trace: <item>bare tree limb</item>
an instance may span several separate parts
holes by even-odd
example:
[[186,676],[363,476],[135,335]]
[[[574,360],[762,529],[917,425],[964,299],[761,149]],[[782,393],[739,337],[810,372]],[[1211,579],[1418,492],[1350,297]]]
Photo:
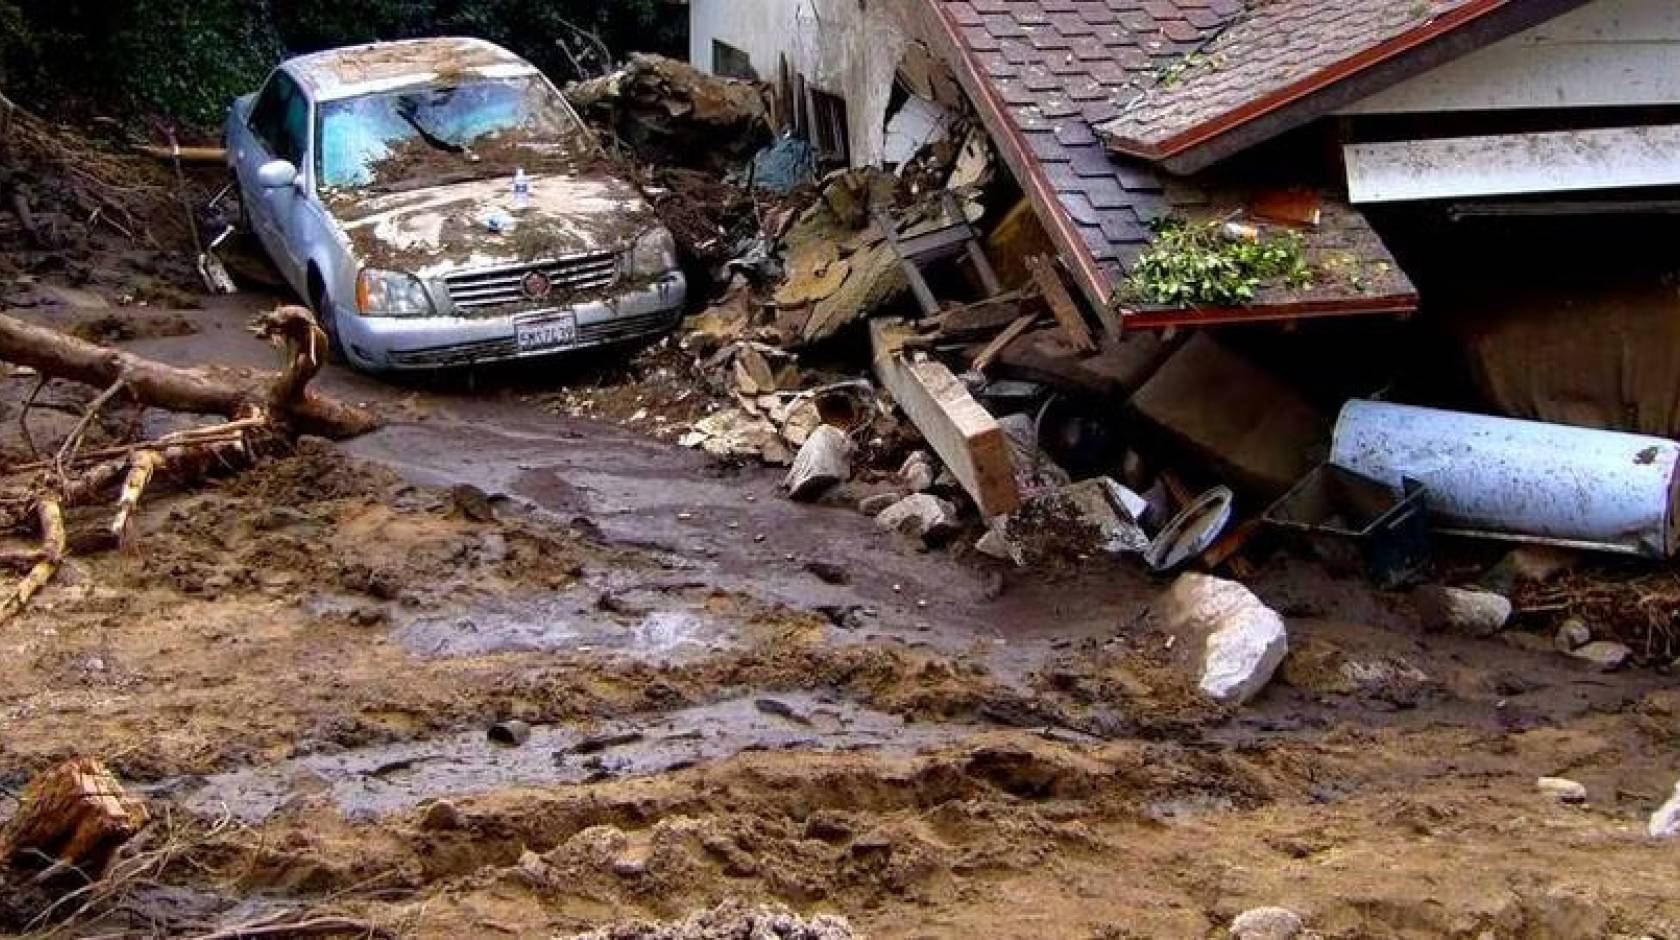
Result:
[[0,315],[0,360],[34,368],[43,374],[105,389],[123,376],[130,395],[139,403],[169,410],[240,418],[248,416],[249,406],[281,407],[278,417],[299,432],[343,439],[365,433],[377,427],[379,421],[370,411],[314,393],[305,384],[319,369],[320,359],[312,332],[318,332],[311,315],[301,308],[283,307],[264,318],[265,334],[282,340],[293,355],[284,372],[267,380],[240,382],[198,370],[173,367],[120,350],[99,346],[51,329],[31,325],[10,316]]

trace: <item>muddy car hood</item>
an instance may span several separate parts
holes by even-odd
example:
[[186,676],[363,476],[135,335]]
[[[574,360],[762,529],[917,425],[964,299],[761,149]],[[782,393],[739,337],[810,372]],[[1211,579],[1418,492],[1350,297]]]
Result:
[[410,272],[424,278],[437,278],[452,273],[624,247],[657,222],[648,205],[633,185],[609,176],[532,176],[529,209],[516,208],[511,176],[457,183],[398,193],[336,197],[327,201],[328,208],[347,237],[356,260],[365,266]]

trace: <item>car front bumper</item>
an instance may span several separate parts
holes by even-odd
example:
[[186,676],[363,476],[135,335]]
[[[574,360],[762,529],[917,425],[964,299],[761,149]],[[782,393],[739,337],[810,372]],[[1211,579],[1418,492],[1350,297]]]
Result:
[[[653,283],[600,300],[572,306],[521,312],[513,316],[483,317],[368,318],[341,308],[334,312],[345,354],[359,367],[376,371],[427,370],[537,358],[657,336],[673,328],[681,317],[686,297],[686,279],[681,272],[672,272]],[[520,328],[558,321],[570,316],[575,318],[575,340],[564,345],[530,349],[519,348]]]

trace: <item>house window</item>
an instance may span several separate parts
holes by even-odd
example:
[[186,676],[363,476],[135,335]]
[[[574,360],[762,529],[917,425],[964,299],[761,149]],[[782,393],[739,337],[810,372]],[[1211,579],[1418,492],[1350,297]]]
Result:
[[808,87],[808,138],[820,160],[844,163],[849,162],[848,125],[847,107],[843,98]]
[[758,76],[747,53],[715,38],[712,42],[712,70],[714,74],[727,78],[757,80]]

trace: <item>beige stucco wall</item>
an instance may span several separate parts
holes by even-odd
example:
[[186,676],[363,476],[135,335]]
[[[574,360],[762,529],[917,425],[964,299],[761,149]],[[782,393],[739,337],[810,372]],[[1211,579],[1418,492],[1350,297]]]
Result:
[[853,165],[879,164],[883,145],[885,116],[898,63],[912,36],[907,6],[919,0],[691,0],[690,62],[709,71],[713,65],[712,44],[715,38],[748,54],[760,78],[774,83],[782,56],[816,88],[846,99]]

